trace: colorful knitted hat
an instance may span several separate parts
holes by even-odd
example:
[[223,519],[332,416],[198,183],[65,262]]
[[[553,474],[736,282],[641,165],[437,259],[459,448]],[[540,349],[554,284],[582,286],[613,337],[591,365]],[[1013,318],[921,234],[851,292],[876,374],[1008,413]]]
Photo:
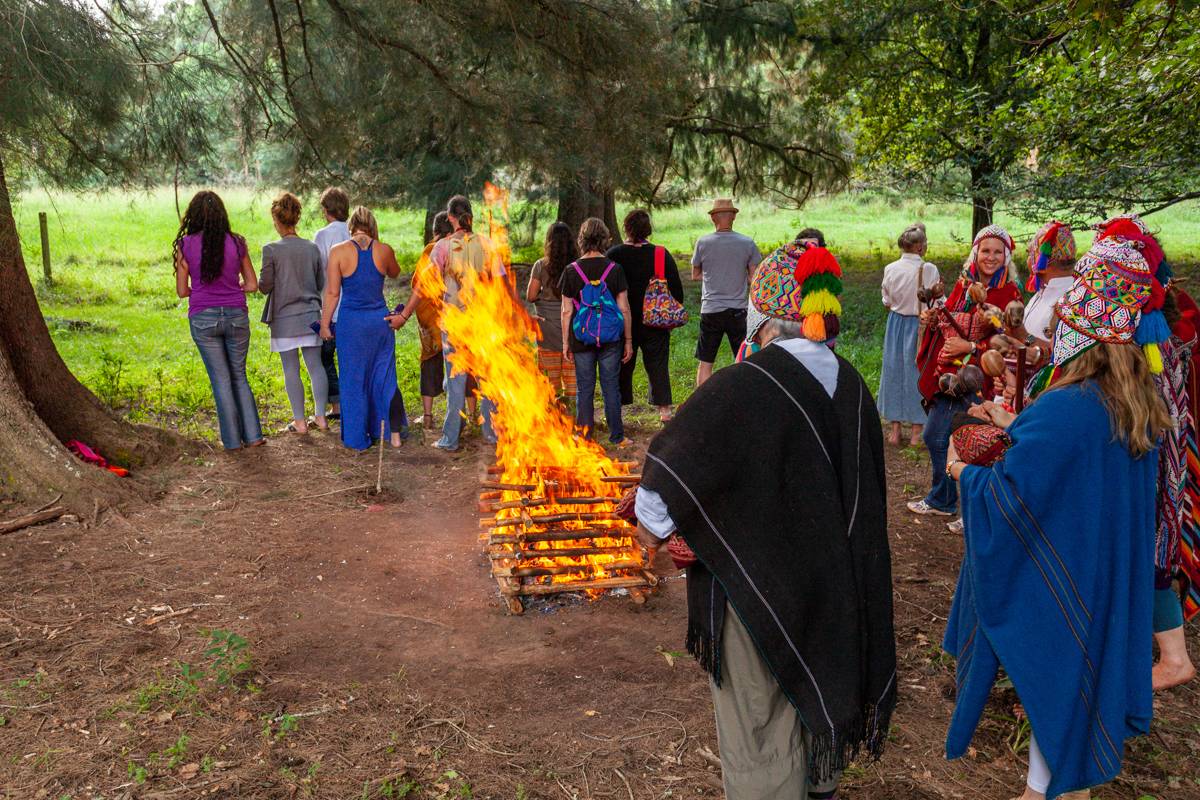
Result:
[[1028,248],[1027,263],[1030,274],[1026,287],[1026,291],[1038,291],[1042,285],[1041,273],[1051,263],[1074,263],[1076,259],[1076,245],[1072,230],[1067,224],[1055,220],[1045,224],[1032,239]]
[[998,225],[993,224],[984,227],[975,236],[970,253],[963,266],[963,272],[972,281],[977,281],[979,277],[976,265],[980,243],[989,238],[996,239],[1002,243],[1005,251],[1005,261],[1003,267],[995,272],[989,282],[989,288],[1004,285],[1016,271],[1012,256],[1015,246],[1012,238],[1004,228]]
[[777,249],[759,264],[750,285],[751,304],[768,317],[801,322],[803,335],[810,340],[823,342],[836,336],[841,307],[838,297],[842,293],[841,268],[833,255],[824,247],[789,243]]
[[1161,311],[1166,299],[1166,288],[1172,279],[1172,272],[1159,243],[1143,220],[1137,214],[1124,214],[1111,218],[1092,227],[1097,230],[1096,241],[1109,241],[1126,242],[1138,248],[1153,274],[1151,299],[1142,309],[1141,320],[1135,335],[1135,341],[1143,347],[1150,362],[1151,369],[1156,375],[1161,372],[1161,355],[1158,347],[1171,336],[1170,327]]
[[1096,243],[1080,262],[1080,271],[1072,287],[1055,306],[1059,320],[1053,340],[1052,365],[1060,367],[1099,342],[1118,343],[1134,343],[1143,308],[1151,301],[1153,279],[1148,265],[1137,246],[1123,240],[1101,240]]
[[[1164,254],[1160,245],[1146,224],[1135,214],[1126,214],[1114,217],[1092,226],[1096,233],[1096,240],[1118,238],[1138,243],[1148,264],[1157,277],[1164,262]],[[1160,282],[1165,283],[1169,279],[1169,275],[1164,279],[1160,278]]]
[[752,341],[763,326],[770,318],[756,308],[752,300],[748,302],[746,326],[746,341]]
[[757,334],[770,318],[758,310],[755,306],[752,298],[748,300],[746,326],[746,336],[735,357],[736,362],[740,362],[753,353],[758,351],[759,347],[755,339]]

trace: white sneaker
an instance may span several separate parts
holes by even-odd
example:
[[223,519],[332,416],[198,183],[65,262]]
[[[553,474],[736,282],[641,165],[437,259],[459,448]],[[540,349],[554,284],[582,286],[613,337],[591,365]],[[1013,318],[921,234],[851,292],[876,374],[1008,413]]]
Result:
[[964,523],[962,517],[952,522],[947,523],[947,527],[950,532],[958,534],[962,534],[964,527]]
[[928,505],[924,499],[907,502],[907,508],[913,513],[920,515],[952,516],[952,513],[940,510]]

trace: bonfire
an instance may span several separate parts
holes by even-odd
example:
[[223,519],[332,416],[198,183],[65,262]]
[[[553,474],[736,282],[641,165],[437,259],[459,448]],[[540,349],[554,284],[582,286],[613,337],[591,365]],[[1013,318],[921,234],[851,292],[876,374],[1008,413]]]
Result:
[[[648,567],[645,551],[636,543],[631,525],[613,513],[624,490],[638,481],[630,463],[612,459],[600,445],[577,434],[572,420],[560,404],[552,385],[537,367],[535,322],[515,296],[507,232],[507,192],[488,184],[485,197],[491,257],[504,264],[506,280],[467,275],[461,283],[462,308],[448,304],[440,310],[442,325],[453,348],[455,368],[475,375],[481,393],[497,405],[493,420],[498,440],[495,460],[480,488],[481,537],[491,562],[492,572],[512,614],[523,611],[522,597],[582,590],[594,598],[611,589],[626,589],[638,603],[657,580]],[[441,287],[430,284],[426,296],[441,297]],[[431,273],[431,284],[441,278]]]

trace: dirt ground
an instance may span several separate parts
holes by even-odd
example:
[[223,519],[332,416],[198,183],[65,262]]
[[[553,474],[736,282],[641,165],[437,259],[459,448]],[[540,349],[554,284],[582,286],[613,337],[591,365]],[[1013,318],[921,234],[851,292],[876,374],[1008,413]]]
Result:
[[[0,798],[511,798],[713,798],[722,796],[707,681],[682,648],[686,616],[682,579],[661,554],[661,591],[642,607],[621,596],[592,602],[562,599],[530,608],[523,617],[506,616],[479,545],[475,497],[487,455],[476,438],[461,454],[445,455],[416,440],[385,456],[385,494],[372,498],[376,455],[344,452],[331,435],[274,438],[267,447],[237,455],[211,454],[133,478],[160,493],[155,503],[29,529],[0,538]],[[961,556],[961,541],[940,522],[915,518],[902,505],[926,485],[928,464],[918,452],[891,450],[888,468],[901,691],[890,744],[881,762],[856,766],[844,776],[844,798],[1011,798],[1021,786],[1028,729],[1014,718],[1012,690],[997,689],[969,758],[947,763],[941,750],[953,699],[953,664],[939,646]],[[1158,696],[1154,732],[1131,745],[1120,781],[1093,793],[1098,798],[1200,798],[1200,683]],[[0,506],[0,519],[18,510]]]

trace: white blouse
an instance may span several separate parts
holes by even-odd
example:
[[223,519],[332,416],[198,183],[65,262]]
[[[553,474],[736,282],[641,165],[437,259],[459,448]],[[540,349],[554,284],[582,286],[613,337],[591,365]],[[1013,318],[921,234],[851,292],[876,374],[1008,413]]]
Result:
[[884,306],[901,315],[914,316],[920,313],[921,305],[917,298],[917,288],[933,286],[941,277],[936,265],[925,261],[920,255],[912,253],[903,253],[899,259],[885,267],[882,283],[882,301]]
[[1054,320],[1054,305],[1070,290],[1074,283],[1074,276],[1066,276],[1051,279],[1031,298],[1026,306],[1024,317],[1024,327],[1032,335],[1045,341],[1053,341],[1053,331],[1051,324]]

